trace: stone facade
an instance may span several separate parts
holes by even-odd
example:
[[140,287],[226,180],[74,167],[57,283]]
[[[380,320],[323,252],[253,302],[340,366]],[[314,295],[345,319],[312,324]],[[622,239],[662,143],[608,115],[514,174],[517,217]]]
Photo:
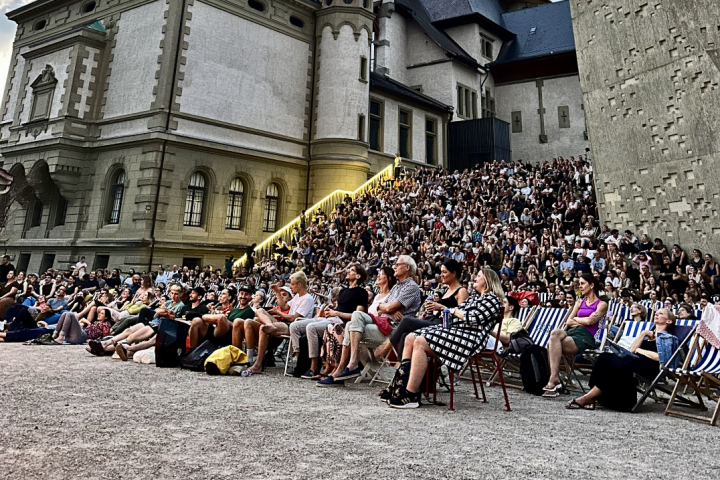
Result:
[[704,251],[717,251],[720,244],[718,213],[720,209],[720,187],[713,180],[720,164],[720,141],[716,133],[720,126],[719,108],[720,6],[717,2],[703,0],[683,1],[656,1],[584,0],[571,3],[581,84],[593,157],[602,221],[665,239],[667,244],[678,243],[686,249],[698,248]]
[[[582,154],[589,145],[585,135],[585,122],[579,78],[576,74],[562,77],[540,78],[529,81],[501,84],[496,87],[497,117],[511,124],[512,159],[535,162],[560,156],[568,158]],[[542,135],[544,142],[539,141]]]
[[[3,168],[15,175],[5,230],[0,231],[0,247],[24,268],[34,271],[52,266],[66,268],[84,254],[90,265],[145,269],[151,264],[221,264],[228,254],[238,254],[297,216],[302,210],[336,189],[353,190],[393,161],[395,154],[405,150],[405,165],[445,165],[448,123],[497,113],[489,105],[499,94],[489,67],[513,34],[503,28],[501,15],[492,24],[458,12],[459,20],[441,26],[425,9],[438,6],[429,0],[147,0],[51,0],[32,3],[7,14],[18,25],[9,76],[0,107],[0,150]],[[472,93],[473,108],[461,108],[460,86]]]

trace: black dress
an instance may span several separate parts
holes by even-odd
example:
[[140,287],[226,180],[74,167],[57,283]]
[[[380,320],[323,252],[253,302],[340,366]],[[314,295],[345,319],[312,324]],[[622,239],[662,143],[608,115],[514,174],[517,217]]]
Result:
[[[602,393],[598,400],[600,404],[607,408],[619,411],[628,412],[633,408],[637,401],[637,395],[635,373],[646,379],[654,379],[659,372],[659,362],[642,355],[638,355],[624,359],[612,353],[603,353],[598,358],[593,368],[589,382],[590,387],[597,387]],[[656,342],[644,340],[641,345],[640,349],[657,352]]]
[[[392,333],[390,339],[392,345],[397,347],[399,356],[402,357],[405,340],[408,334],[425,327],[436,325],[442,323],[442,316],[441,312],[433,312],[433,315],[428,316],[424,319],[420,319],[410,316],[404,317],[396,329]],[[461,286],[449,296],[441,299],[437,302],[448,309],[458,307],[457,296]]]

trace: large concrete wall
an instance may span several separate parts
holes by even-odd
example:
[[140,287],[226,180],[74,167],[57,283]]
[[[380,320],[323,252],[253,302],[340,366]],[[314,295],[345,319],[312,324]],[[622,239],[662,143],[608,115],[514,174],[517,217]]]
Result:
[[110,64],[111,73],[108,83],[108,88],[103,111],[105,119],[150,110],[154,97],[153,87],[156,83],[155,75],[158,68],[158,58],[162,51],[164,13],[168,6],[165,2],[158,0],[151,3],[123,12],[117,23],[117,31]]
[[[180,112],[302,140],[306,132],[306,109],[311,51],[308,43],[215,7],[198,1],[191,6],[190,34],[186,38],[188,47],[185,53],[187,62],[183,70],[181,105]],[[180,127],[181,133],[222,141],[249,146],[260,149],[267,148],[266,138],[228,138],[228,131],[220,131],[219,135],[198,125],[191,126],[186,123]]]
[[[560,156],[567,158],[585,153],[585,149],[590,143],[584,139],[585,123],[579,79],[577,75],[563,77],[534,80],[526,82],[498,85],[495,90],[497,118],[512,124],[511,112],[521,112],[522,122],[522,132],[511,133],[512,159],[535,162],[552,159]],[[558,108],[568,106],[570,128],[560,128]],[[540,143],[541,121],[539,112],[540,104],[540,91],[542,94],[543,118],[547,143]]]
[[697,248],[717,253],[720,242],[718,215],[720,208],[720,185],[716,180],[720,157],[720,96],[719,83],[720,41],[719,28],[720,4],[710,0],[659,0],[649,3],[645,0],[591,0],[570,3],[589,135],[592,149],[602,221],[664,238],[667,243],[679,243],[684,249]]

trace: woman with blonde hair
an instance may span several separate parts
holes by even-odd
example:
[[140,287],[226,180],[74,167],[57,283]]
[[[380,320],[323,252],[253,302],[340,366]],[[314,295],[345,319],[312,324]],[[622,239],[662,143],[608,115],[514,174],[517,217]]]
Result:
[[489,334],[500,318],[504,294],[501,283],[496,273],[491,268],[483,268],[479,272],[472,287],[472,292],[466,301],[455,308],[450,309],[450,325],[447,329],[441,325],[427,327],[410,334],[406,337],[402,361],[396,372],[390,390],[381,396],[392,408],[418,408],[420,401],[420,385],[428,365],[427,356],[436,357],[442,364],[455,371],[460,370],[467,361],[487,340]]

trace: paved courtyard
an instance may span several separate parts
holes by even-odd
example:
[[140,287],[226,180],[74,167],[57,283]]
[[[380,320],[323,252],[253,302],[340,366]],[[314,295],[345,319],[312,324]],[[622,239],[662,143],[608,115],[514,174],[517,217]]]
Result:
[[281,377],[278,368],[253,378],[221,377],[92,357],[80,347],[47,347],[0,344],[0,479],[128,478],[237,479],[271,478],[356,479],[614,478],[637,479],[720,478],[720,428],[661,415],[661,406],[652,405],[637,416],[606,411],[567,411],[561,407],[569,399],[548,400],[510,391],[512,412],[504,412],[499,388],[489,389],[489,404],[478,403],[471,394],[471,384],[462,382],[457,398],[457,413],[448,413],[446,408],[430,406],[408,411],[392,410],[376,400],[376,390],[364,384],[338,389],[319,389],[310,382]]

